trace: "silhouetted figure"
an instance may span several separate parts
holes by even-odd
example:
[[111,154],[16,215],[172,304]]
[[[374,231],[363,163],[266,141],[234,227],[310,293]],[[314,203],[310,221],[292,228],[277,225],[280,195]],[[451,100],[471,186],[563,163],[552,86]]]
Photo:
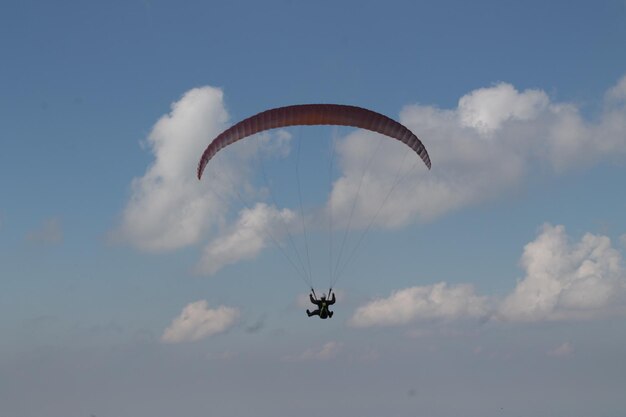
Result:
[[329,306],[334,304],[336,300],[335,295],[331,289],[328,296],[333,295],[331,299],[327,300],[325,294],[322,295],[318,301],[313,290],[310,294],[310,301],[317,306],[317,309],[313,311],[306,310],[308,316],[318,315],[322,319],[326,319],[332,317],[334,313],[328,309]]

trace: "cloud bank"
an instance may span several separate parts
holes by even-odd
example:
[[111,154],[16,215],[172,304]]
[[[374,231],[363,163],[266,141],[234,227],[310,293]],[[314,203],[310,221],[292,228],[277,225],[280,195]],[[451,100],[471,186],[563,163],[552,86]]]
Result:
[[610,239],[605,236],[585,234],[578,243],[572,243],[563,226],[554,226],[546,224],[541,229],[536,239],[525,246],[521,261],[521,265],[527,274],[516,285],[512,293],[502,299],[476,295],[471,285],[449,286],[445,283],[407,288],[393,292],[389,297],[374,300],[358,308],[349,321],[350,325],[358,327],[404,325],[412,322],[435,319],[454,320],[470,318],[479,319],[488,317],[492,320],[503,322],[591,319],[617,313],[624,313],[623,306],[626,299],[626,274],[620,252],[613,248]]
[[[585,120],[576,104],[552,101],[545,92],[535,89],[519,91],[509,83],[499,83],[490,87],[477,89],[461,97],[455,109],[440,109],[432,106],[416,105],[405,106],[399,120],[420,137],[429,151],[433,164],[431,172],[421,165],[413,154],[407,155],[406,147],[395,141],[384,141],[381,146],[371,132],[356,131],[337,144],[337,151],[340,160],[341,176],[334,182],[328,205],[338,219],[352,217],[351,227],[366,228],[373,218],[377,227],[396,228],[418,221],[429,221],[448,212],[489,200],[519,184],[535,170],[540,169],[561,173],[593,165],[601,160],[622,159],[626,154],[626,76],[606,93],[603,112],[593,121]],[[383,206],[380,205],[399,175],[402,179]],[[359,192],[354,211],[352,207],[357,188]]]
[[[544,91],[537,89],[518,90],[511,84],[501,83],[469,92],[460,98],[455,109],[447,109],[415,104],[402,109],[399,119],[422,139],[432,157],[433,169],[428,172],[416,156],[400,143],[363,130],[357,130],[336,142],[336,150],[339,175],[333,182],[327,201],[320,204],[333,219],[336,228],[398,228],[416,222],[427,222],[452,211],[493,199],[520,184],[536,170],[549,170],[557,174],[590,166],[601,161],[622,160],[626,153],[626,81],[625,77],[605,92],[602,112],[591,121],[583,117],[579,107],[572,103],[553,101]],[[279,223],[290,224],[297,210],[264,204],[267,194],[253,186],[255,164],[251,162],[260,155],[282,158],[290,153],[290,135],[282,130],[258,136],[258,140],[238,142],[212,160],[203,181],[196,181],[195,170],[200,154],[212,138],[228,126],[229,119],[222,90],[211,86],[189,90],[154,126],[145,143],[155,157],[143,176],[133,179],[131,193],[113,237],[145,251],[168,251],[199,244],[205,247],[196,265],[196,272],[208,275],[215,274],[224,266],[255,257],[273,241],[264,231]],[[240,212],[238,218],[231,219],[232,206],[243,197],[248,200],[247,209]],[[285,236],[276,232],[277,241]]]
[[184,309],[179,316],[173,320],[169,327],[166,328],[160,340],[165,343],[180,343],[200,340],[212,335],[224,332],[234,324],[240,315],[240,313],[237,309],[224,306],[220,306],[214,309],[209,309],[207,301],[202,300],[188,304]]

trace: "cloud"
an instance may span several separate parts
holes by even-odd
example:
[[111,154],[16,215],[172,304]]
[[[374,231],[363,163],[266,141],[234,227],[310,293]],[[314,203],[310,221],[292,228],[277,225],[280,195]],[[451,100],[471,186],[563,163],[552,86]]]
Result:
[[240,315],[238,309],[224,306],[220,306],[214,309],[209,309],[207,301],[201,300],[189,304],[183,309],[180,315],[173,320],[170,326],[166,328],[161,338],[162,342],[167,343],[179,343],[200,340],[212,335],[224,332],[234,324]]
[[114,233],[115,239],[128,242],[144,250],[152,251],[171,250],[198,242],[211,225],[217,221],[227,208],[220,199],[215,188],[208,187],[209,181],[200,182],[194,177],[199,157],[211,138],[217,135],[226,125],[228,117],[223,101],[223,94],[220,89],[209,87],[191,89],[179,101],[172,104],[172,110],[156,123],[148,137],[146,143],[154,155],[154,161],[143,176],[132,181],[130,199],[123,213],[121,224]]
[[[573,320],[598,318],[612,314],[625,313],[623,305],[626,300],[626,274],[620,252],[613,248],[609,237],[586,233],[579,242],[572,243],[563,226],[544,224],[536,239],[526,245],[520,262],[526,273],[509,295],[500,298],[477,295],[471,285],[465,284],[450,286],[443,282],[433,285],[412,287],[395,291],[387,298],[380,298],[358,308],[348,322],[354,327],[391,326],[405,325],[416,321],[434,319],[456,320],[468,318],[485,319],[503,322],[527,322],[549,320]],[[415,335],[422,335],[419,330]]]
[[366,362],[374,362],[380,359],[381,355],[379,351],[377,349],[373,348],[367,348],[363,353],[358,356],[358,360],[360,360]]
[[26,240],[31,242],[49,245],[61,243],[63,239],[63,234],[60,220],[57,218],[50,218],[44,221],[43,225],[39,228],[30,232],[26,236]]
[[[196,169],[201,153],[214,137],[227,127],[228,117],[221,89],[207,86],[190,90],[178,101],[172,104],[171,112],[160,118],[151,131],[145,143],[154,156],[154,160],[142,177],[132,179],[130,198],[122,214],[121,222],[111,235],[114,241],[128,243],[142,250],[159,252],[177,249],[209,240],[197,269],[201,273],[213,274],[225,265],[253,257],[266,246],[269,239],[267,232],[278,221],[290,221],[293,217],[292,211],[275,209],[263,204],[249,204],[249,200],[262,198],[262,190],[256,190],[249,181],[253,178],[254,159],[260,156],[268,158],[283,158],[289,154],[291,135],[283,130],[258,135],[256,140],[241,141],[231,147],[227,154],[220,154],[211,161],[201,182],[196,177]],[[254,206],[242,211],[235,225],[227,226],[232,203]],[[216,234],[216,230],[228,229],[226,233]]]
[[458,112],[461,124],[474,128],[483,134],[494,132],[500,128],[503,123],[509,120],[533,120],[547,108],[549,99],[545,92],[538,90],[527,90],[520,94],[512,85],[505,83],[499,83],[493,87],[477,89],[461,98],[458,105]]
[[282,130],[274,134],[259,135],[258,140],[241,142],[233,145],[227,155],[220,154],[212,160],[200,182],[196,177],[196,168],[201,154],[213,138],[227,127],[228,115],[223,100],[223,91],[209,86],[190,90],[178,101],[172,104],[172,111],[159,119],[148,136],[146,144],[154,155],[154,160],[142,177],[133,179],[131,186],[131,196],[122,214],[121,223],[112,235],[113,240],[127,242],[145,251],[163,251],[176,249],[195,244],[210,236],[211,228],[223,223],[232,201],[245,202],[246,192],[251,190],[248,180],[252,175],[252,165],[250,161],[259,154],[281,157],[289,153],[290,135]]
[[547,224],[541,228],[539,236],[525,246],[521,261],[522,266],[526,272],[525,277],[518,282],[513,292],[502,302],[498,312],[498,317],[505,320],[526,321],[570,319],[592,317],[607,313],[624,299],[626,287],[626,273],[623,267],[621,255],[612,245],[609,237],[586,233],[577,244],[572,244],[566,234],[564,226],[554,226]]
[[545,92],[535,89],[520,91],[510,84],[502,83],[472,91],[460,98],[456,109],[443,109],[422,105],[408,105],[401,111],[400,120],[421,138],[428,150],[433,162],[433,169],[429,172],[414,154],[407,153],[406,146],[396,141],[376,139],[378,135],[365,131],[356,131],[337,143],[341,175],[334,183],[327,205],[340,225],[366,229],[372,221],[377,227],[396,228],[414,222],[430,221],[443,214],[492,199],[518,185],[535,170],[549,168],[556,174],[589,166],[603,159],[623,159],[626,154],[626,81],[625,77],[606,94],[605,106],[601,115],[592,121],[584,119],[575,103],[553,102]]
[[292,223],[296,217],[294,213],[288,209],[279,210],[264,203],[257,203],[254,208],[241,210],[238,221],[228,232],[218,237],[205,247],[202,257],[196,267],[196,271],[203,274],[212,275],[225,266],[247,259],[252,259],[264,248],[273,241],[277,244],[280,237],[277,231],[281,230],[281,225]]
[[248,323],[245,327],[245,331],[248,333],[256,333],[263,329],[265,326],[265,322],[266,318],[265,315],[261,315],[261,316],[251,323]]
[[319,360],[324,361],[329,360],[337,356],[341,350],[344,344],[334,341],[326,342],[321,348],[309,348],[299,355],[286,357],[285,360],[290,361],[300,361]]
[[606,101],[612,104],[626,104],[626,76],[623,76],[617,84],[609,89],[606,94]]
[[372,301],[358,308],[349,321],[349,324],[355,327],[384,326],[404,325],[417,320],[443,319],[450,320],[465,318],[480,318],[488,314],[488,306],[486,297],[476,295],[472,286],[467,284],[450,286],[442,282],[428,286],[418,286],[396,291],[388,298],[383,298]]
[[569,342],[564,342],[564,343],[557,347],[548,351],[547,353],[549,356],[558,357],[563,357],[570,356],[573,354],[574,350],[572,346]]
[[[604,106],[600,115],[592,120],[584,119],[576,104],[553,101],[544,91],[537,89],[518,90],[511,84],[501,83],[471,91],[460,98],[455,108],[447,109],[415,104],[403,108],[398,119],[423,139],[433,161],[433,169],[429,172],[417,157],[401,143],[367,131],[357,130],[336,142],[337,163],[340,174],[334,181],[323,209],[332,216],[334,229],[399,228],[415,222],[427,222],[452,211],[494,199],[518,186],[536,169],[550,169],[556,174],[593,165],[601,160],[622,160],[626,154],[626,81],[626,76],[606,92]],[[255,257],[265,248],[285,237],[278,231],[273,239],[263,232],[275,224],[293,221],[293,210],[255,202],[267,200],[267,190],[255,187],[255,157],[282,158],[290,154],[291,136],[282,130],[257,135],[257,140],[239,142],[212,160],[202,181],[196,181],[195,170],[200,154],[212,138],[228,126],[229,118],[222,90],[208,86],[189,90],[155,125],[145,142],[155,158],[143,176],[132,180],[130,197],[112,237],[146,251],[168,251],[202,243],[205,247],[195,270],[203,274],[214,274],[226,265]],[[246,199],[247,209],[231,220],[232,207]],[[225,252],[220,245],[227,245],[232,251]],[[302,233],[301,228],[293,227],[294,233]]]

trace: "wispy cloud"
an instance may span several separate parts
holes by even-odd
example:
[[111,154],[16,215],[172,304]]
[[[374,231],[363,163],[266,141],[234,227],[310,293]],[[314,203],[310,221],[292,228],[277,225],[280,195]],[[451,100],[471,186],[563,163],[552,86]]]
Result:
[[300,354],[292,356],[287,356],[284,360],[291,361],[300,361],[319,360],[323,361],[333,359],[338,355],[342,348],[344,344],[334,341],[329,341],[319,348],[310,348],[306,350]]
[[63,237],[63,233],[60,220],[57,218],[49,218],[38,228],[29,232],[26,236],[26,240],[35,243],[50,245],[62,243]]
[[205,248],[201,259],[196,267],[197,272],[211,276],[225,266],[243,260],[253,258],[264,248],[281,237],[276,231],[281,229],[281,224],[291,224],[297,216],[289,209],[280,210],[263,203],[258,203],[252,208],[242,210],[236,223],[225,233],[211,241]]
[[609,89],[606,94],[606,101],[612,104],[626,104],[626,76],[623,76],[617,84]]
[[248,333],[256,333],[263,329],[265,326],[265,322],[266,318],[264,314],[260,316],[256,320],[252,322],[247,324],[245,327],[245,331]]
[[180,315],[173,320],[170,326],[166,328],[161,338],[162,342],[169,343],[178,343],[201,340],[209,336],[221,333],[233,326],[240,314],[239,310],[235,308],[224,306],[219,306],[214,309],[209,309],[207,301],[202,300],[188,304],[183,310]]
[[626,248],[626,234],[622,234],[619,239],[620,239],[620,242],[623,248]]
[[565,357],[570,356],[573,354],[574,350],[570,342],[564,342],[564,343],[555,348],[548,351],[547,353],[549,356],[558,357]]

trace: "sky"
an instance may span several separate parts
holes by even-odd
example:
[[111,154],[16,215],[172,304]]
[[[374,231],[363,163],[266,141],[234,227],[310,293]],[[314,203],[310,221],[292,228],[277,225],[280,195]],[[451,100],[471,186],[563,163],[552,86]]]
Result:
[[[0,416],[43,417],[290,416],[328,411],[337,416],[622,417],[626,407],[626,263],[626,169],[626,3],[622,1],[358,1],[171,2],[167,1],[55,2],[7,0],[0,5],[0,147]],[[339,103],[369,108],[401,122],[420,138],[432,159],[431,171],[401,142],[367,131],[345,127],[296,127],[266,131],[225,148],[208,164],[201,182],[195,177],[198,160],[212,139],[235,122],[267,109],[302,103]],[[306,317],[309,287],[325,293],[332,284],[338,297],[332,320]]]

